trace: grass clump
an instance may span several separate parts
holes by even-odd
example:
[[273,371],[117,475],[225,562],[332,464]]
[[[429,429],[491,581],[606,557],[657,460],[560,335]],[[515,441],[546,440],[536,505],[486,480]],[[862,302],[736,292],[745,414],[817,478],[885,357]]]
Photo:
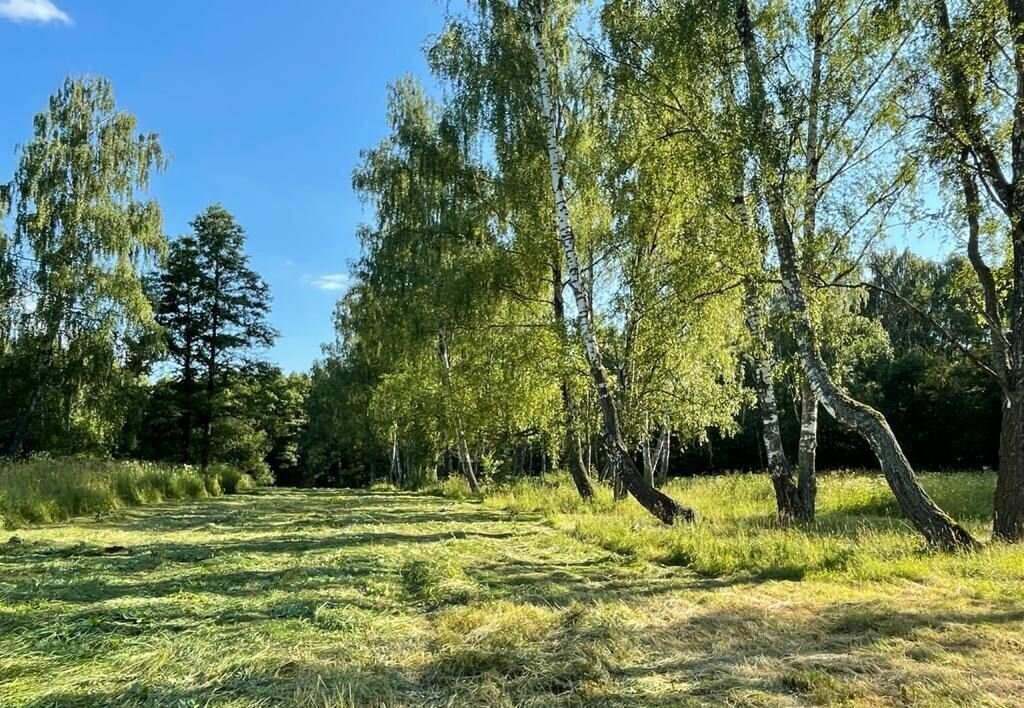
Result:
[[514,697],[564,693],[574,690],[586,682],[600,682],[608,677],[607,666],[613,653],[612,628],[591,616],[585,608],[574,606],[563,610],[505,601],[497,601],[445,611],[435,621],[434,651],[436,659],[427,671],[430,683],[445,685],[468,680],[499,685],[505,693]]
[[406,592],[414,601],[423,602],[430,606],[466,604],[480,596],[481,590],[480,586],[470,578],[462,567],[450,556],[437,559],[418,558],[406,561],[400,568],[399,575]]
[[8,528],[61,522],[77,516],[104,514],[120,508],[170,500],[189,500],[246,490],[253,487],[251,478],[229,468],[222,468],[205,475],[192,467],[145,462],[84,459],[39,458],[23,462],[0,464],[0,526]]

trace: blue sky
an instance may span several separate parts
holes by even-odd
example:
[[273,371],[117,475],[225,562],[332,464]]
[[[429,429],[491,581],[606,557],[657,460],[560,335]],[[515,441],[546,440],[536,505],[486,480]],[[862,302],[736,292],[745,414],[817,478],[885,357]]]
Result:
[[171,160],[167,171],[154,180],[152,192],[162,205],[168,235],[187,232],[189,220],[211,202],[222,202],[247,230],[252,264],[270,284],[274,298],[273,321],[282,336],[268,357],[290,370],[304,370],[320,353],[320,345],[333,338],[331,312],[344,284],[348,261],[358,255],[355,226],[369,216],[350,189],[350,176],[361,149],[373,146],[385,135],[386,84],[406,72],[428,79],[422,48],[427,37],[440,30],[445,6],[432,0],[375,0],[368,2],[337,0],[0,0],[0,45],[8,61],[0,117],[0,180],[9,180],[16,163],[15,146],[30,138],[32,119],[67,75],[100,74],[112,80],[119,106],[137,115],[141,129],[158,132]]

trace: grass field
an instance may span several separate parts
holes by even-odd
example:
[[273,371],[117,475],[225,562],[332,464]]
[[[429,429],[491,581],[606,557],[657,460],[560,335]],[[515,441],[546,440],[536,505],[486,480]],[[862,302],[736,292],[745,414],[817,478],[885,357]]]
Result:
[[[483,502],[392,491],[310,491],[282,490],[122,509],[60,525],[10,531],[0,542],[0,705],[5,707],[84,706],[685,706],[689,705],[1016,706],[1024,692],[1024,551],[997,546],[969,556],[930,556],[892,512],[882,483],[862,476],[822,480],[822,521],[812,530],[775,529],[765,478],[703,480],[675,485],[672,491],[706,513],[696,529],[666,529],[651,523],[629,503],[613,508],[606,499],[582,510],[562,484],[509,487]],[[983,529],[989,477],[928,477],[929,488],[977,530]]]

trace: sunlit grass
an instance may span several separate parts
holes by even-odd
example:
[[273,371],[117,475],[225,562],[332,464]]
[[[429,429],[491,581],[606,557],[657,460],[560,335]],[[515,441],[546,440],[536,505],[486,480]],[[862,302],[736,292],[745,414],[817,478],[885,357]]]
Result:
[[[248,495],[126,508],[56,526],[18,529],[16,542],[0,543],[0,706],[19,708],[78,706],[354,707],[359,706],[787,706],[1015,706],[1024,688],[1024,570],[1019,551],[994,547],[970,556],[922,553],[917,537],[887,511],[876,480],[858,477],[827,479],[822,482],[822,508],[844,512],[808,530],[779,529],[771,518],[767,479],[753,477],[686,481],[671,490],[703,512],[698,527],[667,529],[649,521],[631,502],[614,504],[604,491],[597,503],[584,507],[573,501],[566,480],[504,488],[482,502],[395,491],[264,490]],[[843,548],[854,548],[841,565],[826,566]],[[694,554],[688,565],[677,565],[682,551]]]
[[[835,473],[820,477],[817,521],[811,525],[782,527],[776,519],[772,488],[764,475],[728,475],[675,480],[664,491],[698,511],[699,521],[693,525],[663,526],[632,500],[614,503],[608,490],[603,488],[594,502],[581,502],[568,478],[556,475],[543,479],[527,479],[486,491],[483,505],[512,513],[541,513],[556,527],[581,540],[627,556],[671,566],[683,566],[707,577],[746,575],[767,578],[794,579],[837,576],[872,581],[898,578],[919,581],[942,576],[953,578],[985,577],[994,582],[991,590],[1022,594],[1016,583],[1024,577],[1024,554],[1016,547],[993,543],[977,553],[947,554],[928,552],[919,536],[904,519],[882,476],[865,474]],[[988,537],[995,475],[988,473],[921,474],[922,481],[935,500],[982,539]]]

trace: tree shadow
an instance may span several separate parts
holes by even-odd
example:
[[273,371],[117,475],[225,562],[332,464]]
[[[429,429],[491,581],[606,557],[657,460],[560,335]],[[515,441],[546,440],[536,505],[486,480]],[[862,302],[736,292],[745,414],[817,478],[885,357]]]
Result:
[[[301,695],[348,696],[358,705],[480,705],[479,684],[541,674],[566,659],[565,648],[577,645],[604,668],[603,679],[569,666],[551,691],[538,682],[532,705],[655,706],[744,704],[743,697],[757,694],[780,702],[839,703],[857,698],[871,671],[903,675],[891,654],[874,650],[900,641],[964,655],[981,649],[971,643],[971,629],[980,624],[1007,626],[1024,623],[1024,609],[1014,602],[975,604],[957,611],[895,606],[892,600],[819,605],[792,603],[759,604],[741,591],[769,580],[756,577],[702,578],[684,569],[629,562],[591,546],[582,560],[566,560],[556,554],[522,558],[523,548],[501,543],[550,532],[520,518],[414,494],[364,493],[313,492],[272,492],[243,498],[144,508],[81,524],[81,528],[144,531],[155,540],[126,549],[42,540],[0,545],[0,598],[12,608],[0,610],[0,641],[28,642],[37,663],[12,664],[0,670],[0,685],[21,675],[93,661],[118,644],[160,637],[187,645],[197,627],[213,633],[228,653],[250,631],[295,621],[318,637],[335,630],[321,617],[326,609],[343,616],[411,614],[432,627],[452,606],[429,607],[403,594],[402,565],[410,559],[455,563],[481,591],[454,601],[457,605],[497,601],[533,605],[561,613],[564,618],[510,670],[500,659],[469,645],[460,657],[479,663],[468,677],[442,680],[441,662],[452,660],[444,648],[422,638],[428,666],[410,669],[376,657],[363,664],[284,662],[206,678],[204,686],[183,688],[154,681],[115,677],[101,689],[55,690],[22,706],[204,705],[246,700],[267,705],[288,705]],[[614,604],[642,607],[652,615],[625,625],[574,624],[576,613]],[[485,552],[467,562],[459,557],[464,546],[450,541],[471,541]],[[696,591],[725,592],[727,600],[706,604],[693,600]],[[202,540],[181,532],[206,529]]]

